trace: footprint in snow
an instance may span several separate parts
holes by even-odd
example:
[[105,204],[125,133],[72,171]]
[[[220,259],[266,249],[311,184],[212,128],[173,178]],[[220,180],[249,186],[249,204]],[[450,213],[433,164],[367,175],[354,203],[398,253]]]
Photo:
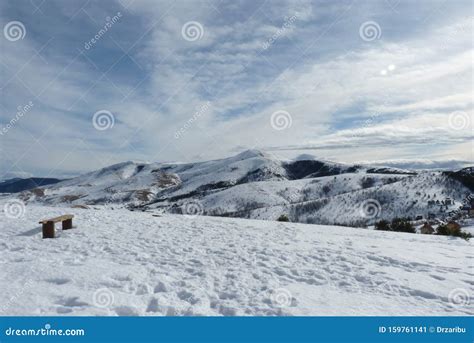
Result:
[[152,298],[149,302],[147,307],[146,312],[152,312],[154,313],[159,312],[159,306],[158,299],[156,298]]
[[151,292],[151,287],[147,284],[139,284],[137,288],[135,294],[138,295],[143,295],[150,294]]
[[156,293],[167,292],[168,290],[168,289],[167,285],[163,282],[160,281],[155,287],[154,289],[154,293]]
[[136,308],[129,306],[119,306],[114,308],[115,313],[119,316],[138,316],[139,314]]
[[130,281],[132,280],[130,276],[126,275],[115,275],[111,277],[113,279],[117,281]]
[[199,299],[194,296],[195,295],[185,290],[184,290],[177,293],[178,298],[189,303],[193,305],[200,301],[199,300]]
[[79,307],[88,306],[90,305],[86,302],[82,301],[79,300],[79,297],[71,297],[63,299],[60,302],[60,304],[66,307]]
[[71,279],[65,278],[53,278],[45,280],[46,282],[51,283],[57,285],[63,285],[67,283],[71,282]]

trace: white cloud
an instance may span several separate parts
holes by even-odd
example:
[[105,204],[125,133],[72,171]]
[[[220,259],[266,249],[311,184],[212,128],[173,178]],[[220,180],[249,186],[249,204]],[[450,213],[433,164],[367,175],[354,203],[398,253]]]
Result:
[[[448,115],[458,109],[472,117],[472,19],[454,15],[448,25],[426,26],[415,36],[389,40],[390,26],[381,22],[384,38],[372,44],[359,40],[358,25],[368,18],[358,16],[358,8],[305,1],[273,2],[254,12],[262,3],[239,2],[135,1],[119,7],[124,13],[123,20],[91,50],[73,60],[78,52],[76,46],[69,47],[60,34],[82,34],[64,23],[55,29],[56,41],[38,57],[35,53],[46,39],[35,41],[32,26],[29,39],[3,49],[1,59],[9,77],[22,68],[3,91],[1,121],[7,123],[13,109],[32,98],[39,105],[15,127],[15,133],[1,138],[4,150],[13,152],[6,160],[13,163],[25,155],[14,167],[31,171],[57,167],[62,171],[84,170],[127,159],[186,160],[223,156],[232,152],[236,146],[259,147],[289,147],[315,148],[329,157],[336,156],[352,161],[365,156],[381,159],[415,157],[422,146],[428,147],[424,153],[428,158],[451,153],[453,158],[472,158],[472,146],[465,143],[472,139],[472,125],[456,131],[449,128]],[[92,113],[103,108],[115,114],[116,123],[113,129],[100,133],[91,126]],[[181,37],[181,26],[188,21],[199,21],[205,30],[202,39],[191,43]],[[277,132],[270,125],[271,113],[283,109],[292,115],[292,128]],[[126,55],[110,73],[102,73],[123,54],[115,45],[112,38],[126,49],[134,47],[128,54],[145,69],[137,80],[133,80],[134,62]],[[209,101],[212,105],[177,140],[174,135],[202,105]],[[266,51],[261,46],[280,29],[287,18],[293,15],[297,17],[291,29],[284,31]],[[101,20],[108,13],[116,13],[108,4],[95,4],[86,8],[87,12]],[[98,29],[81,11],[76,20],[90,24],[90,32]],[[62,15],[74,15],[75,9],[62,9]],[[91,34],[85,32],[78,41],[87,41]]]

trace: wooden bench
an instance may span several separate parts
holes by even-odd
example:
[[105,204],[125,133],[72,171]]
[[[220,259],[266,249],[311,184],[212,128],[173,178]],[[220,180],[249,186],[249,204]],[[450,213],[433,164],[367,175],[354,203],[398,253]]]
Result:
[[69,214],[68,215],[64,215],[57,217],[49,219],[46,219],[39,222],[42,226],[43,238],[55,238],[55,223],[60,222],[62,222],[62,230],[67,230],[72,228],[72,220],[74,216]]

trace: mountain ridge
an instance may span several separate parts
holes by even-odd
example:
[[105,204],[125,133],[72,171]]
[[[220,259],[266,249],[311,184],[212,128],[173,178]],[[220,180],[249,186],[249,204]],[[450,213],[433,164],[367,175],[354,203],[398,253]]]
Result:
[[[87,207],[100,205],[126,207],[133,210],[144,210],[188,214],[190,208],[199,214],[219,216],[235,216],[258,219],[275,220],[283,214],[295,222],[363,226],[372,224],[377,220],[402,216],[444,217],[461,207],[472,190],[470,185],[474,179],[473,167],[451,172],[415,171],[395,168],[345,164],[327,161],[298,159],[294,160],[277,159],[273,155],[254,149],[227,158],[193,163],[150,163],[130,161],[119,163],[47,186],[25,191],[17,196],[24,201],[52,205],[78,206]],[[361,215],[360,208],[367,201],[373,201],[378,215]]]

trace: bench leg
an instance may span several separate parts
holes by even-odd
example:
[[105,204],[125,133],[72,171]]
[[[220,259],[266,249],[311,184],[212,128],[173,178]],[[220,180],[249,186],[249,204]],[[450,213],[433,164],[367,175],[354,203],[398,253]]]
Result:
[[48,223],[44,223],[42,227],[43,239],[48,238],[55,238],[55,229],[54,222],[46,222]]
[[65,230],[72,229],[72,219],[67,219],[62,222],[62,230]]

